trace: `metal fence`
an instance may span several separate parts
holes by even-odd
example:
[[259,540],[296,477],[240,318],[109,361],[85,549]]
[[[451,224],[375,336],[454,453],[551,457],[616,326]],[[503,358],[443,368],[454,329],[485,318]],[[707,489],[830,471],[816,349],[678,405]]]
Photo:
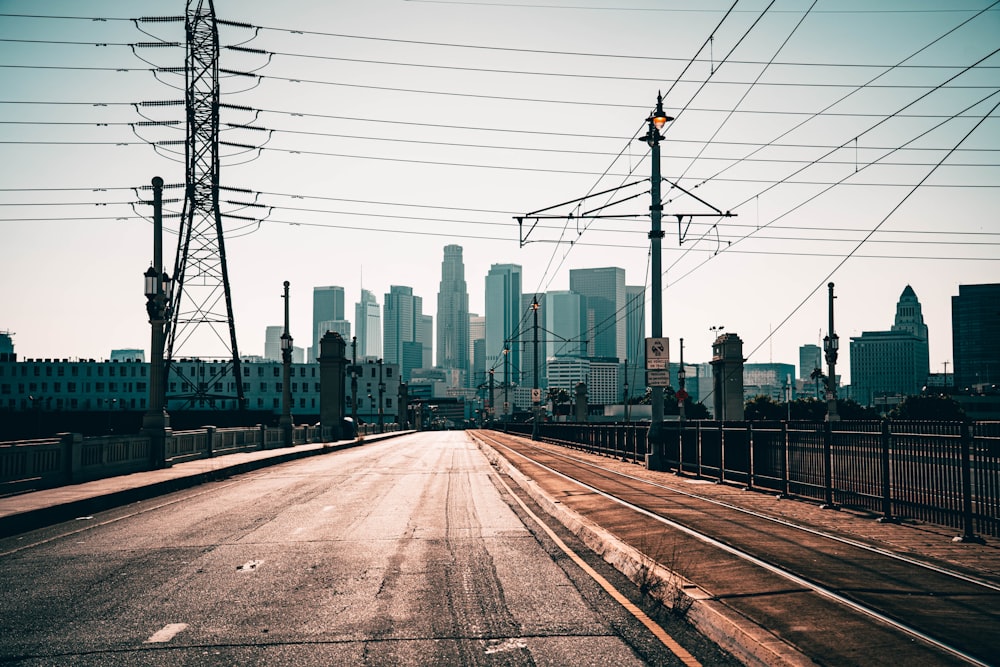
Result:
[[[832,507],[843,506],[872,512],[885,521],[914,519],[961,528],[963,539],[976,539],[977,535],[1000,536],[1000,422],[920,422],[885,420],[873,422],[726,422],[704,421],[666,422],[664,454],[668,468],[677,472],[778,494],[816,500]],[[542,440],[637,462],[645,461],[647,424],[606,424],[546,423],[537,425],[537,436]],[[507,430],[530,435],[531,424],[506,424]]]

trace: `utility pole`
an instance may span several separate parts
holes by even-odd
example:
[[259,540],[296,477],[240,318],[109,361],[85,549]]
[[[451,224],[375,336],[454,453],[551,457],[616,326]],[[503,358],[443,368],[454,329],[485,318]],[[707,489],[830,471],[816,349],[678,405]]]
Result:
[[[509,345],[505,343],[503,352],[504,368],[504,383],[503,381],[504,397],[503,412],[505,420],[507,419],[509,406],[509,397],[508,392],[510,384],[509,377]],[[491,393],[491,403],[493,401]]]
[[357,406],[357,378],[358,370],[356,355],[357,336],[352,336],[352,353],[351,376],[352,413],[352,418],[356,430],[358,425]]
[[826,397],[828,406],[827,421],[831,422],[840,420],[837,410],[836,367],[839,345],[839,338],[834,329],[834,282],[829,282],[828,289],[829,334],[824,339],[824,347],[826,359],[828,364],[827,387]]
[[534,295],[531,307],[533,311],[533,367],[532,410],[533,415],[532,428],[532,440],[538,440],[538,422],[540,418],[540,399],[539,374],[539,365],[538,352],[539,348],[538,329],[538,315],[539,305],[537,299],[537,295]]
[[166,368],[164,360],[165,328],[170,317],[170,306],[173,281],[163,272],[162,259],[162,201],[163,179],[157,176],[152,179],[153,195],[153,259],[151,267],[144,274],[144,289],[147,300],[147,311],[151,328],[150,373],[148,411],[143,415],[142,428],[151,438],[150,454],[152,468],[166,468],[166,442],[171,433],[170,418],[166,410]]
[[289,330],[289,281],[284,281],[283,285],[284,289],[283,297],[284,301],[284,328],[281,338],[281,349],[283,370],[282,381],[282,413],[279,424],[283,432],[284,445],[290,448],[293,444],[293,424],[291,416],[291,366],[293,346],[293,340]]
[[[662,104],[662,95],[658,92],[656,110],[648,118],[648,130],[646,136],[642,138],[651,147],[651,200],[650,207],[651,229],[648,235],[651,245],[651,285],[652,297],[651,334],[653,338],[662,338],[662,268],[661,245],[664,234],[661,228],[662,211],[661,188],[660,142],[664,137],[659,133],[666,123],[673,119],[665,114]],[[647,468],[651,470],[659,470],[664,463],[663,387],[654,385],[651,389],[652,417],[647,437]]]
[[379,433],[384,433],[384,424],[383,397],[385,389],[385,384],[383,380],[383,359],[379,357],[378,362],[379,373],[378,394],[379,405],[378,406],[378,423]]
[[685,387],[686,379],[686,372],[684,364],[684,338],[679,338],[680,354],[680,358],[678,374],[679,384],[679,389],[676,395],[678,401],[679,419],[682,423],[686,416],[686,401],[688,394]]

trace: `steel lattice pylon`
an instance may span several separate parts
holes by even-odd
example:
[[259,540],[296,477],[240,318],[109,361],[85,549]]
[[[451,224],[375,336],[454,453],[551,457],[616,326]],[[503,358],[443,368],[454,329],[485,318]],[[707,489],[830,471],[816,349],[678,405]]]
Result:
[[[241,409],[245,403],[224,244],[224,235],[219,204],[220,167],[219,150],[219,42],[213,0],[188,0],[185,21],[187,48],[185,68],[187,119],[185,201],[180,226],[174,276],[173,314],[168,333],[167,364],[182,381],[180,392],[171,392],[170,398],[195,402],[221,400],[223,408],[227,400],[235,399]],[[187,348],[203,359],[221,359],[224,363],[201,365],[196,378],[175,360]],[[205,355],[211,351],[225,353]]]

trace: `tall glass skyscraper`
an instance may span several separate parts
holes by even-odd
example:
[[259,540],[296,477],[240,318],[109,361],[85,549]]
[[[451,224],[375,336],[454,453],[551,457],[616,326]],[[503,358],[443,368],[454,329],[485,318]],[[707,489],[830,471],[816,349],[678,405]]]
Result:
[[412,370],[422,366],[422,355],[419,329],[423,321],[422,306],[422,298],[414,295],[411,287],[393,285],[384,297],[383,341],[385,362],[399,364],[403,381],[409,381]]
[[437,367],[459,370],[466,387],[471,381],[469,370],[470,359],[469,336],[469,296],[464,274],[464,266],[461,245],[446,245],[444,250],[437,302]]
[[589,342],[587,348],[588,356],[623,359],[627,358],[626,319],[626,290],[624,269],[616,267],[602,267],[604,268],[570,269],[570,290],[582,296],[584,300],[586,324],[585,337]]
[[952,297],[952,317],[954,380],[956,388],[961,389],[978,385],[995,385],[1000,383],[1000,283],[993,284],[959,285],[959,295]]
[[[521,266],[514,264],[493,264],[485,280],[485,338],[486,370],[495,369],[494,377],[497,383],[508,382],[515,383],[519,381],[521,364],[521,342],[525,340],[525,331],[521,330],[520,325],[522,319],[521,304],[521,289],[522,283]],[[510,348],[506,365],[503,359],[503,351],[506,345]],[[509,371],[510,377],[504,376],[505,368]]]
[[369,290],[361,289],[361,300],[355,304],[355,327],[357,339],[357,358],[361,359],[367,356],[382,357],[382,337],[381,310],[374,294]]
[[333,320],[344,320],[345,302],[344,288],[339,286],[316,286],[313,291],[313,344],[311,352],[311,359],[317,359],[319,352],[319,342],[326,331],[321,330],[321,323]]

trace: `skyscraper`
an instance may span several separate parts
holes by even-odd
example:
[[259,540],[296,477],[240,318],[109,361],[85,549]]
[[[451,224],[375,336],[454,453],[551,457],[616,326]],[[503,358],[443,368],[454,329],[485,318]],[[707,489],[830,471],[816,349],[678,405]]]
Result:
[[929,371],[929,353],[927,327],[924,323],[919,302],[911,286],[907,285],[898,301],[894,323],[890,331],[863,332],[860,337],[852,337],[850,345],[851,389],[853,399],[864,405],[872,405],[878,396],[918,395],[927,382]]
[[465,279],[461,245],[446,245],[444,249],[437,304],[437,367],[460,370],[464,385],[468,386],[472,380],[469,376],[470,360],[469,317],[468,307],[469,297]]
[[962,389],[979,385],[994,385],[1000,383],[1000,283],[989,284],[959,285],[959,295],[952,297],[952,321],[954,376],[955,388]]
[[469,326],[470,374],[470,386],[475,387],[486,380],[485,349],[485,317],[470,313]]
[[316,286],[313,291],[313,316],[312,320],[313,328],[313,343],[310,357],[315,360],[319,355],[319,342],[325,333],[320,324],[329,320],[344,320],[344,288],[337,286]]
[[[640,368],[645,352],[645,301],[646,289],[644,285],[626,286],[626,306],[625,319],[626,341],[626,358],[634,368]],[[630,383],[635,384],[635,380],[630,378]]]
[[281,336],[284,332],[284,328],[281,324],[277,326],[266,326],[265,335],[264,358],[273,361],[281,361]]
[[422,320],[422,298],[414,295],[411,287],[393,285],[384,297],[383,340],[385,362],[399,364],[404,382],[408,382],[412,369],[422,367],[422,343],[419,337],[419,328]]
[[371,291],[362,288],[360,301],[355,304],[355,325],[357,340],[357,358],[361,359],[367,356],[382,357],[382,336],[381,311],[375,296]]
[[626,294],[624,269],[616,267],[604,267],[602,268],[578,269],[570,270],[570,290],[579,294],[584,298],[586,325],[585,336],[589,341],[587,349],[587,356],[625,359],[627,355],[626,336]]
[[[523,314],[520,309],[521,301],[521,266],[514,264],[493,264],[485,278],[486,369],[496,368],[495,378],[498,383],[519,381],[521,364],[520,348],[524,333],[520,327]],[[504,346],[510,346],[507,362],[502,361]],[[510,378],[504,376],[505,368],[510,371]]]

